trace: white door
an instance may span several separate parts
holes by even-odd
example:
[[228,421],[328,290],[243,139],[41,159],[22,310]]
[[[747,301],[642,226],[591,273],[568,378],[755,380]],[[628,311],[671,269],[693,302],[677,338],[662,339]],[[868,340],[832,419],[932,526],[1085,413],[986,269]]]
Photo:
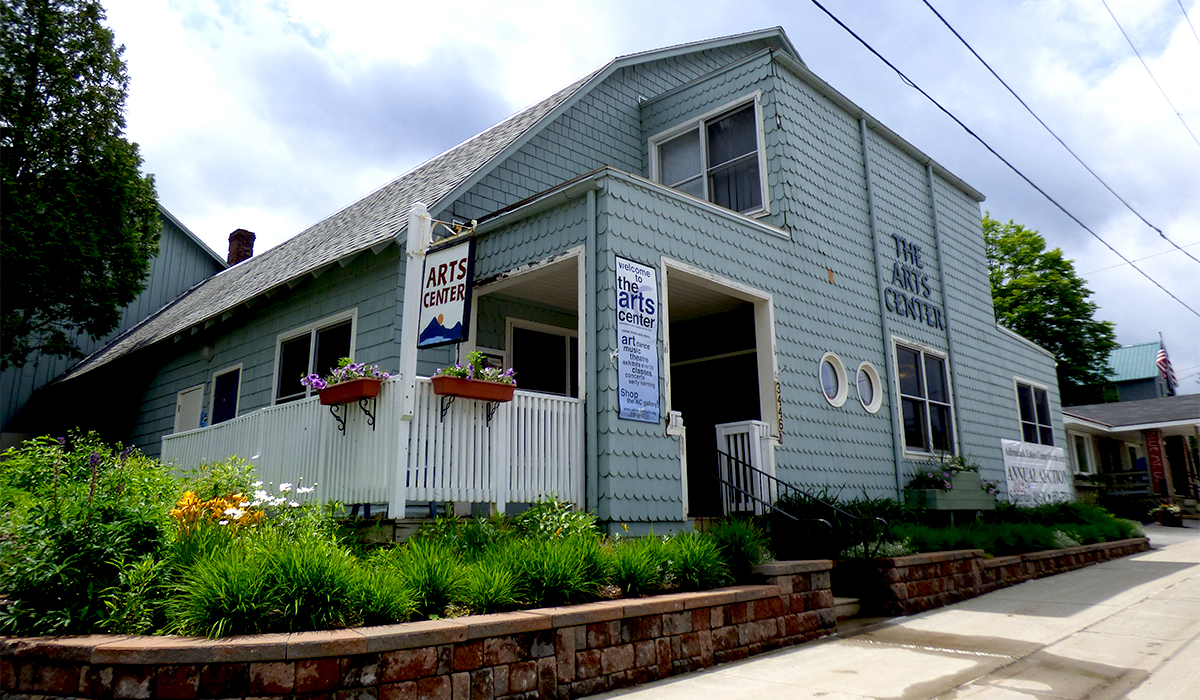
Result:
[[176,412],[173,432],[178,433],[200,427],[201,414],[202,410],[204,385],[202,384],[180,391],[177,395]]

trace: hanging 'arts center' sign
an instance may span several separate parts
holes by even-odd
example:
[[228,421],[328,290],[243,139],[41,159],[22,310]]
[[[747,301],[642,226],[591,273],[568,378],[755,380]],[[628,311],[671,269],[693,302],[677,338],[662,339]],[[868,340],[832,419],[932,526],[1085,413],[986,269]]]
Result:
[[474,239],[469,239],[458,244],[426,254],[421,284],[418,348],[427,348],[446,344],[463,342],[466,338],[473,284]]
[[656,269],[616,256],[616,307],[617,313],[619,418],[650,422],[659,422],[659,344],[658,339],[659,311]]

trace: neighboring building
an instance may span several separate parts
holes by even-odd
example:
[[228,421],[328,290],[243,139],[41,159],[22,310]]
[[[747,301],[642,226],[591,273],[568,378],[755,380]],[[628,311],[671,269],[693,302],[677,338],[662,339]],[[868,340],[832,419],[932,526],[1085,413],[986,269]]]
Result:
[[1167,371],[1163,370],[1159,363],[1160,352],[1165,355],[1165,349],[1160,341],[1148,343],[1124,346],[1114,349],[1109,357],[1109,364],[1112,370],[1108,378],[1109,386],[1115,390],[1117,402],[1134,401],[1175,396],[1175,385]]
[[[1062,447],[1064,439],[1053,355],[996,324],[989,288],[978,193],[811,73],[782,30],[777,28],[622,57],[399,178],[282,244],[207,280],[79,365],[59,382],[64,391],[87,396],[83,386],[108,386],[135,367],[149,375],[145,386],[133,386],[129,436],[146,451],[191,464],[236,453],[253,459],[266,479],[319,481],[323,496],[351,503],[386,503],[397,516],[410,501],[522,502],[555,492],[595,510],[607,528],[665,532],[717,510],[718,448],[790,483],[896,498],[914,470],[936,463],[940,452],[962,453],[981,464],[984,479],[1005,483],[1001,439]],[[378,399],[326,412],[297,380],[345,355],[392,370],[410,363],[425,377],[473,348],[518,371],[518,397],[492,414],[476,402],[438,400],[424,378],[386,382]],[[415,314],[404,312],[407,287],[420,272],[425,226],[417,201],[438,220],[464,224],[478,219],[468,343],[415,352]],[[766,499],[772,490],[751,476],[745,488]],[[208,410],[213,426],[198,429],[201,410]]]
[[1143,400],[1069,407],[1063,409],[1073,469],[1079,475],[1117,475],[1116,490],[1127,490],[1140,484],[1150,493],[1166,498],[1180,497],[1200,500],[1200,465],[1197,450],[1200,445],[1200,393]]
[[[226,262],[160,205],[159,212],[162,223],[158,254],[152,259],[145,288],[124,310],[117,328],[107,336],[94,342],[84,334],[76,339],[85,356],[92,353],[181,295],[194,285],[227,267]],[[14,445],[30,436],[43,433],[47,425],[35,416],[24,414],[34,392],[79,363],[79,359],[34,354],[23,367],[5,369],[0,378],[0,449]]]

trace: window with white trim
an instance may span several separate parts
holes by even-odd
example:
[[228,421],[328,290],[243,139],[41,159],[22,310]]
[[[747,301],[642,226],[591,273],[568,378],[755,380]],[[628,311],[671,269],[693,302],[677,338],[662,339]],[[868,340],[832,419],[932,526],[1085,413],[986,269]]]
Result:
[[1070,436],[1072,449],[1071,451],[1075,473],[1088,474],[1096,473],[1097,469],[1092,447],[1092,439],[1089,435],[1071,432]]
[[667,186],[743,214],[754,214],[768,211],[760,101],[757,93],[751,100],[725,108],[681,127],[675,128],[651,138],[650,143],[652,178]]
[[578,365],[578,331],[509,317],[507,321],[507,343],[508,357],[515,372],[518,385],[522,390],[542,392],[574,397],[579,396]]
[[839,407],[844,404],[848,393],[848,388],[845,368],[840,358],[832,352],[828,352],[823,355],[819,364],[819,377],[825,398],[832,406]]
[[348,314],[341,314],[280,335],[277,339],[275,383],[275,403],[281,403],[305,398],[311,394],[312,389],[300,384],[301,378],[312,373],[324,376],[336,367],[340,357],[353,357],[356,317],[353,311]]
[[235,418],[238,412],[240,397],[240,385],[242,365],[238,364],[219,371],[213,375],[210,414],[210,424],[214,425]]
[[856,381],[860,404],[870,413],[877,413],[882,403],[882,384],[880,376],[875,367],[869,362],[863,361],[859,366],[856,376]]
[[897,343],[895,347],[897,375],[905,447],[908,451],[932,453],[937,452],[954,453],[954,443],[951,401],[945,356],[926,349]]
[[1015,380],[1022,433],[1022,438],[1024,442],[1054,446],[1053,433],[1047,388],[1021,381]]

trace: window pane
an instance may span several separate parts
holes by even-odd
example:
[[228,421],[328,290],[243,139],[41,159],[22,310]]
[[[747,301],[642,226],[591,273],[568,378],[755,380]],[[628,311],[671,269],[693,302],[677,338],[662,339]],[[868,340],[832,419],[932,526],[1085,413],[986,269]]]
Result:
[[213,414],[211,421],[213,425],[229,420],[236,417],[237,400],[240,377],[240,370],[234,370],[217,376],[214,382],[214,391]]
[[927,399],[943,403],[949,403],[949,397],[947,389],[944,368],[944,362],[941,358],[925,356],[926,382],[928,392]]
[[905,440],[906,447],[910,449],[923,450],[927,448],[925,437],[925,406],[923,402],[910,399],[902,399],[902,405]]
[[757,152],[757,128],[755,122],[755,112],[753,103],[716,121],[708,122],[708,164],[710,168],[721,165],[741,156]]
[[1054,445],[1052,428],[1043,426],[1039,427],[1040,443],[1044,445],[1050,446]]
[[929,408],[930,414],[931,442],[933,450],[952,452],[952,429],[950,421],[949,407],[930,404]]
[[1038,443],[1038,428],[1034,423],[1022,422],[1023,440],[1030,443]]
[[820,370],[820,377],[824,393],[828,399],[834,399],[839,394],[839,383],[837,373],[835,368],[830,360],[826,360],[821,363]]
[[857,375],[857,386],[860,399],[862,403],[869,405],[874,401],[875,392],[875,388],[870,376],[867,372],[860,369]]
[[1086,443],[1087,437],[1076,435],[1074,439],[1076,462],[1077,467],[1079,471],[1089,473],[1092,471],[1088,459],[1087,447]]
[[1035,421],[1035,415],[1031,387],[1023,384],[1018,384],[1017,387],[1019,403],[1020,417],[1022,421],[1031,423]]
[[761,190],[757,156],[752,156],[735,163],[712,171],[709,181],[710,191],[710,201],[720,206],[739,212],[750,211],[761,207]]
[[701,199],[705,198],[704,188],[703,187],[704,181],[702,177],[698,175],[691,180],[673,185],[673,188],[685,193]]
[[699,129],[675,138],[659,145],[660,182],[672,187],[677,187],[679,183],[694,177],[698,177],[701,172],[701,159],[700,152]]
[[511,357],[518,385],[523,390],[537,391],[563,395],[567,393],[569,347],[566,336],[524,328],[514,327],[512,333],[513,345]]
[[300,380],[308,373],[311,335],[307,334],[285,341],[281,343],[278,375],[277,400],[288,400],[304,396],[305,388],[300,384]]
[[918,361],[918,353],[907,348],[897,347],[897,369],[899,376],[900,391],[902,395],[924,397]]
[[338,324],[318,330],[314,365],[312,371],[322,376],[326,375],[336,367],[339,359],[350,355],[351,322],[348,320]]
[[1037,415],[1037,422],[1043,426],[1050,426],[1051,423],[1047,392],[1041,389],[1034,389],[1034,393]]

